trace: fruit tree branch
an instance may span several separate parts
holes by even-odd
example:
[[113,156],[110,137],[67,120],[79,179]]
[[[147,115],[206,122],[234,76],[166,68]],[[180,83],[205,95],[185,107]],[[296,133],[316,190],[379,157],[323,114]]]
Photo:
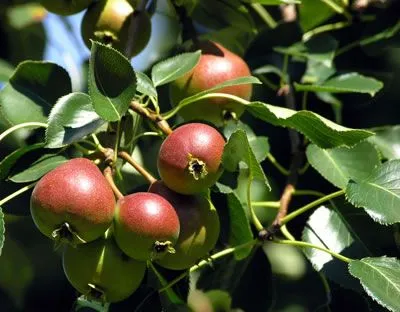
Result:
[[128,162],[134,168],[151,184],[157,181],[150,173],[133,159],[127,152],[123,151],[122,151],[118,153],[118,156]]
[[124,197],[124,196],[120,191],[116,185],[114,181],[113,176],[112,168],[109,166],[108,166],[104,169],[103,174],[108,183],[111,187],[117,199],[120,199]]
[[130,105],[130,108],[137,113],[153,121],[164,134],[168,135],[172,133],[172,130],[169,125],[167,121],[158,114],[148,109],[143,107],[140,103],[136,101],[132,101]]

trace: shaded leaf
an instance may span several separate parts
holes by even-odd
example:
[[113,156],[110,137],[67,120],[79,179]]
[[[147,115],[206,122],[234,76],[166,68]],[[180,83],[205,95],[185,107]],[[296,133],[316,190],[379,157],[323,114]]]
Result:
[[248,140],[245,131],[239,129],[231,135],[228,141],[225,146],[223,155],[222,160],[223,167],[229,171],[236,171],[237,167],[240,162],[244,162],[249,169],[249,179],[251,180],[255,179],[260,180],[270,189],[267,179],[264,173],[260,164],[256,158]]
[[[228,241],[230,246],[236,246],[247,242],[253,239],[253,235],[251,230],[249,221],[245,211],[245,207],[241,203],[236,193],[229,187],[219,183],[216,184],[216,185],[220,192],[226,194],[227,200],[227,204],[229,211],[229,224],[230,228],[229,239]],[[243,249],[243,248],[235,252],[235,259],[240,260],[246,258],[250,253],[252,248]]]
[[[308,220],[302,234],[302,240],[309,243],[319,246],[323,248],[327,248],[350,258],[359,258],[371,255],[364,242],[360,240],[358,233],[354,232],[352,227],[348,225],[347,218],[357,218],[357,215],[350,215],[353,211],[356,213],[357,209],[343,209],[339,210],[322,206],[312,213]],[[304,248],[304,253],[310,261],[315,269],[323,273],[330,279],[336,282],[344,287],[353,289],[359,291],[361,290],[356,280],[348,273],[346,264],[327,253],[314,248]]]
[[152,80],[145,74],[137,71],[136,73],[137,83],[137,91],[145,95],[157,98],[157,93],[156,89],[153,84]]
[[21,171],[11,176],[10,180],[17,183],[22,183],[31,182],[37,180],[50,171],[55,168],[69,160],[64,156],[58,155],[49,154],[51,155],[45,155],[41,157],[36,161],[30,165],[27,169]]
[[377,151],[369,142],[362,142],[350,148],[344,147],[340,147],[329,149],[322,149],[313,144],[309,145],[306,152],[307,158],[311,165],[327,180],[339,188],[345,188],[350,178],[361,179],[366,178],[374,168],[380,164],[380,159]]
[[346,189],[346,197],[351,203],[357,207],[363,207],[370,216],[377,222],[384,224],[392,224],[400,221],[400,211],[398,208],[400,204],[400,160],[391,160],[376,168],[366,179],[358,180],[350,180]]
[[49,115],[48,123],[48,127],[46,130],[46,147],[51,148],[58,148],[72,143],[78,141],[87,135],[93,132],[104,123],[104,122],[94,110],[91,99],[87,94],[81,93],[71,93],[59,99]]
[[313,143],[322,148],[330,148],[338,146],[352,146],[372,135],[372,132],[364,130],[347,128],[337,124],[311,111],[296,111],[281,107],[271,105],[260,102],[252,102],[246,106],[248,112],[257,118],[277,126],[289,127],[295,129],[305,135]]
[[324,92],[337,93],[347,93],[351,92],[360,93],[366,93],[374,96],[383,86],[382,82],[373,78],[364,76],[358,73],[353,73],[355,72],[336,76],[326,81],[321,84],[308,85],[295,83],[294,85],[296,90],[299,91]]
[[37,143],[30,145],[24,146],[14,151],[5,157],[0,163],[0,181],[6,179],[10,171],[15,164],[22,156],[31,151],[44,147],[45,143]]
[[18,65],[14,73],[7,84],[0,92],[0,112],[7,120],[10,126],[26,122],[46,122],[47,116],[53,106],[60,97],[71,92],[71,82],[68,73],[61,67],[55,64],[47,62],[25,61]]
[[302,0],[302,5],[299,6],[299,20],[300,24],[305,32],[321,24],[326,21],[335,14],[335,11],[325,3],[322,1],[306,0]]
[[89,68],[89,95],[91,96],[93,105],[96,112],[100,117],[108,121],[119,121],[128,109],[131,101],[136,92],[136,75],[128,59],[119,52],[112,48],[97,42],[92,42],[91,54]]
[[380,304],[391,311],[399,311],[400,305],[400,260],[396,258],[384,257],[380,257],[378,258],[364,258],[360,260],[354,260],[349,265],[349,272],[360,280],[361,284],[369,296],[370,296]]
[[367,139],[378,148],[381,153],[383,157],[389,160],[396,159],[400,158],[400,150],[399,146],[400,138],[400,125],[394,126],[389,126],[373,130],[377,134]]
[[175,56],[158,63],[152,67],[151,77],[154,84],[154,86],[159,86],[173,81],[180,77],[189,72],[196,66],[200,59],[201,51],[195,51],[197,52],[184,53]]
[[4,219],[4,215],[2,211],[2,209],[0,206],[0,255],[1,257],[3,246],[4,246],[5,236],[5,228]]

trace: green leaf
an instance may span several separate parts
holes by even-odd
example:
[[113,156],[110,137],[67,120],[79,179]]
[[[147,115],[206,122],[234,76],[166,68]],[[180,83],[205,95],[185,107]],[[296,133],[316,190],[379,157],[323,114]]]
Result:
[[58,148],[72,143],[78,141],[87,135],[93,132],[104,123],[94,110],[91,99],[87,94],[81,93],[71,93],[59,99],[51,112],[48,121],[48,127],[46,131],[46,147],[51,148]]
[[380,304],[391,311],[400,311],[400,260],[396,258],[392,258],[383,256],[385,257],[373,258],[364,258],[360,260],[354,260],[349,265],[349,272],[354,276],[360,280],[361,284],[369,296],[370,296]]
[[41,157],[36,161],[30,165],[27,169],[21,171],[11,176],[10,180],[17,183],[23,183],[35,181],[37,180],[50,171],[69,160],[65,156],[49,154]]
[[0,81],[7,81],[12,75],[14,71],[14,67],[3,59],[0,59]]
[[37,143],[30,145],[24,146],[14,151],[5,157],[0,163],[0,181],[2,181],[6,179],[8,175],[12,168],[15,164],[22,156],[31,151],[45,147],[45,143]]
[[[249,221],[245,211],[245,207],[241,203],[236,193],[229,187],[223,184],[217,183],[216,186],[220,192],[226,194],[227,200],[227,206],[229,210],[229,228],[230,226],[229,240],[228,241],[230,246],[236,246],[247,242],[252,240],[253,236]],[[252,248],[243,248],[239,250],[235,251],[235,259],[240,260],[246,258],[250,253]]]
[[376,135],[369,138],[368,139],[371,143],[375,145],[381,153],[383,157],[389,160],[396,159],[400,158],[400,151],[399,147],[400,137],[400,124],[395,126],[390,126],[374,129]]
[[374,96],[383,86],[382,82],[373,78],[364,76],[358,73],[354,72],[336,76],[326,81],[321,84],[308,85],[295,83],[294,85],[296,90],[299,91],[324,92],[337,93],[366,93]]
[[247,76],[249,77],[241,77],[225,81],[221,83],[220,83],[213,87],[200,92],[195,94],[195,95],[188,97],[180,101],[178,105],[179,107],[187,105],[189,103],[191,103],[201,99],[204,95],[214,92],[226,87],[241,85],[246,84],[261,84],[261,82],[258,78],[251,76]]
[[290,4],[299,4],[302,2],[299,0],[248,0],[243,2],[253,3],[257,3],[265,5],[273,5]]
[[[371,255],[369,251],[361,240],[359,236],[348,223],[348,218],[359,218],[354,213],[354,207],[343,211],[343,206],[340,212],[338,209],[321,206],[312,213],[306,224],[302,234],[302,240],[309,243],[334,251],[350,258],[359,258]],[[345,263],[335,258],[326,252],[313,248],[304,248],[304,253],[316,270],[324,274],[330,279],[347,288],[353,289],[358,291],[361,290],[356,280],[352,278],[349,274]]]
[[299,21],[301,26],[304,31],[307,31],[321,24],[326,21],[336,13],[322,1],[308,0],[302,0],[302,5],[299,6]]
[[167,59],[154,65],[151,73],[152,79],[154,86],[158,86],[166,84],[173,81],[187,73],[191,71],[198,63],[201,55],[201,51],[195,51],[197,52],[183,53]]
[[71,92],[71,82],[67,72],[61,67],[55,64],[47,62],[25,61],[18,65],[14,73],[7,84],[0,92],[0,113],[8,122],[10,126],[26,122],[46,122],[48,114],[53,106],[60,97]]
[[20,29],[27,27],[32,24],[39,23],[46,17],[47,13],[43,6],[38,3],[25,3],[27,4],[15,5],[10,7],[7,11],[7,16],[10,24],[13,28]]
[[5,228],[4,219],[4,215],[2,211],[2,209],[0,206],[0,255],[1,257],[3,246],[4,246],[5,236]]
[[348,200],[357,207],[363,207],[370,216],[377,222],[384,224],[391,224],[400,222],[400,211],[398,208],[400,204],[400,160],[391,160],[376,168],[366,179],[358,180],[350,180],[346,189],[346,195]]
[[329,149],[322,149],[313,144],[310,144],[307,149],[306,154],[309,162],[324,178],[339,188],[345,188],[348,182],[351,178],[358,179],[366,178],[374,168],[380,164],[380,159],[377,151],[369,142],[362,142],[350,148],[344,147],[340,147]]
[[174,0],[175,4],[179,6],[184,6],[188,15],[190,16],[200,0]]
[[338,42],[331,36],[326,34],[321,35],[312,37],[312,38],[305,42],[298,42],[291,46],[287,47],[274,47],[274,50],[278,52],[294,56],[300,56],[316,62],[321,63],[327,67],[331,67],[333,60],[335,56],[335,52],[338,46]]
[[244,162],[249,169],[249,179],[251,180],[256,179],[264,182],[266,186],[270,189],[270,186],[260,164],[256,158],[248,140],[245,131],[239,129],[231,135],[228,141],[225,146],[223,155],[222,159],[222,163],[224,168],[229,171],[236,171],[238,166],[240,162]]
[[145,74],[137,71],[136,73],[137,83],[137,91],[145,95],[157,98],[157,93],[156,89],[153,84],[152,80]]
[[136,75],[128,59],[119,52],[112,48],[97,42],[92,42],[91,57],[89,67],[89,95],[91,96],[94,108],[97,114],[102,118],[108,121],[119,121],[128,109],[131,101],[136,92]]
[[364,130],[347,128],[337,124],[317,114],[310,111],[296,111],[281,107],[271,105],[260,102],[253,102],[246,105],[247,111],[257,118],[277,126],[289,127],[295,129],[305,135],[313,143],[322,148],[330,148],[340,146],[352,146],[372,135],[372,132]]

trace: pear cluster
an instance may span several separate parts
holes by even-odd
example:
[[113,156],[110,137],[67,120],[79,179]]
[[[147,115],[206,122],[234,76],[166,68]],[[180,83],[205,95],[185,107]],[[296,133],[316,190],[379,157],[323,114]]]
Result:
[[66,276],[72,285],[88,298],[97,299],[107,302],[114,302],[123,300],[130,296],[141,284],[147,268],[146,261],[153,261],[163,268],[174,270],[185,270],[194,265],[213,249],[219,236],[220,226],[217,211],[209,199],[207,191],[217,180],[222,173],[221,160],[225,141],[223,137],[215,128],[203,123],[189,123],[176,128],[164,141],[158,154],[158,166],[161,179],[151,184],[147,192],[138,192],[124,196],[116,200],[112,188],[98,167],[91,161],[85,158],[76,158],[68,161],[49,172],[40,179],[32,192],[30,205],[33,221],[42,233],[55,241],[57,245],[64,244],[63,257],[63,265]]

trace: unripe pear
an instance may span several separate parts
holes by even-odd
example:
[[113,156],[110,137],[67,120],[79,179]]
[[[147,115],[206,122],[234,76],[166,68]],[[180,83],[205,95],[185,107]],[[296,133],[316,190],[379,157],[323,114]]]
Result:
[[165,139],[160,148],[158,159],[158,170],[161,178],[168,187],[176,192],[183,194],[191,194],[204,192],[216,182],[222,173],[221,161],[225,143],[225,139],[214,127],[201,123],[188,123],[177,128]]
[[40,0],[40,2],[44,8],[50,12],[61,15],[70,15],[75,14],[87,8],[94,0]]
[[140,285],[143,279],[146,269],[146,263],[128,257],[117,246],[112,235],[107,232],[107,235],[97,240],[87,244],[81,244],[75,248],[71,246],[67,246],[63,253],[63,266],[65,274],[71,284],[81,293],[90,299],[96,299],[105,302],[114,302],[121,301],[129,297]]
[[[243,59],[218,43],[210,41],[203,41],[193,48],[202,50],[202,54],[198,63],[192,71],[174,81],[170,85],[170,99],[173,106],[177,105],[183,99],[190,96],[213,87],[223,82],[242,77],[251,75],[250,69]],[[187,121],[199,119],[210,122],[218,126],[222,126],[228,120],[233,118],[236,119],[242,115],[245,109],[244,105],[227,98],[219,98],[215,97],[202,100],[188,105],[182,108],[178,114]],[[231,86],[220,89],[214,92],[230,94],[237,96],[246,100],[250,100],[252,93],[252,84],[245,84],[243,85]]]
[[[130,0],[99,0],[89,7],[83,18],[81,26],[81,34],[86,45],[90,50],[91,46],[90,39],[109,45],[118,50],[130,58],[140,53],[145,47],[150,39],[151,31],[151,21],[147,11],[137,11]],[[130,30],[133,26],[134,31]]]
[[174,209],[168,201],[159,195],[145,192],[140,192],[128,195],[118,200],[115,216],[114,228],[116,241],[121,250],[134,259],[145,261],[159,258],[163,256],[167,253],[174,252],[173,246],[178,238],[180,230],[180,226],[178,217]]
[[175,254],[167,254],[156,262],[161,266],[173,270],[181,270],[189,268],[202,258],[206,256],[214,247],[218,239],[220,230],[220,224],[218,214],[211,201],[202,195],[185,195],[179,194],[171,190],[161,181],[157,181],[150,186],[149,191],[160,195],[169,201],[175,209],[178,215],[181,229],[178,240],[175,245]]
[[30,204],[31,214],[34,222],[40,231],[45,235],[59,242],[66,242],[75,244],[92,241],[102,236],[112,223],[115,207],[115,200],[113,192],[111,188],[96,165],[87,159],[83,158],[75,158],[61,165],[44,175],[36,185],[32,193]]

